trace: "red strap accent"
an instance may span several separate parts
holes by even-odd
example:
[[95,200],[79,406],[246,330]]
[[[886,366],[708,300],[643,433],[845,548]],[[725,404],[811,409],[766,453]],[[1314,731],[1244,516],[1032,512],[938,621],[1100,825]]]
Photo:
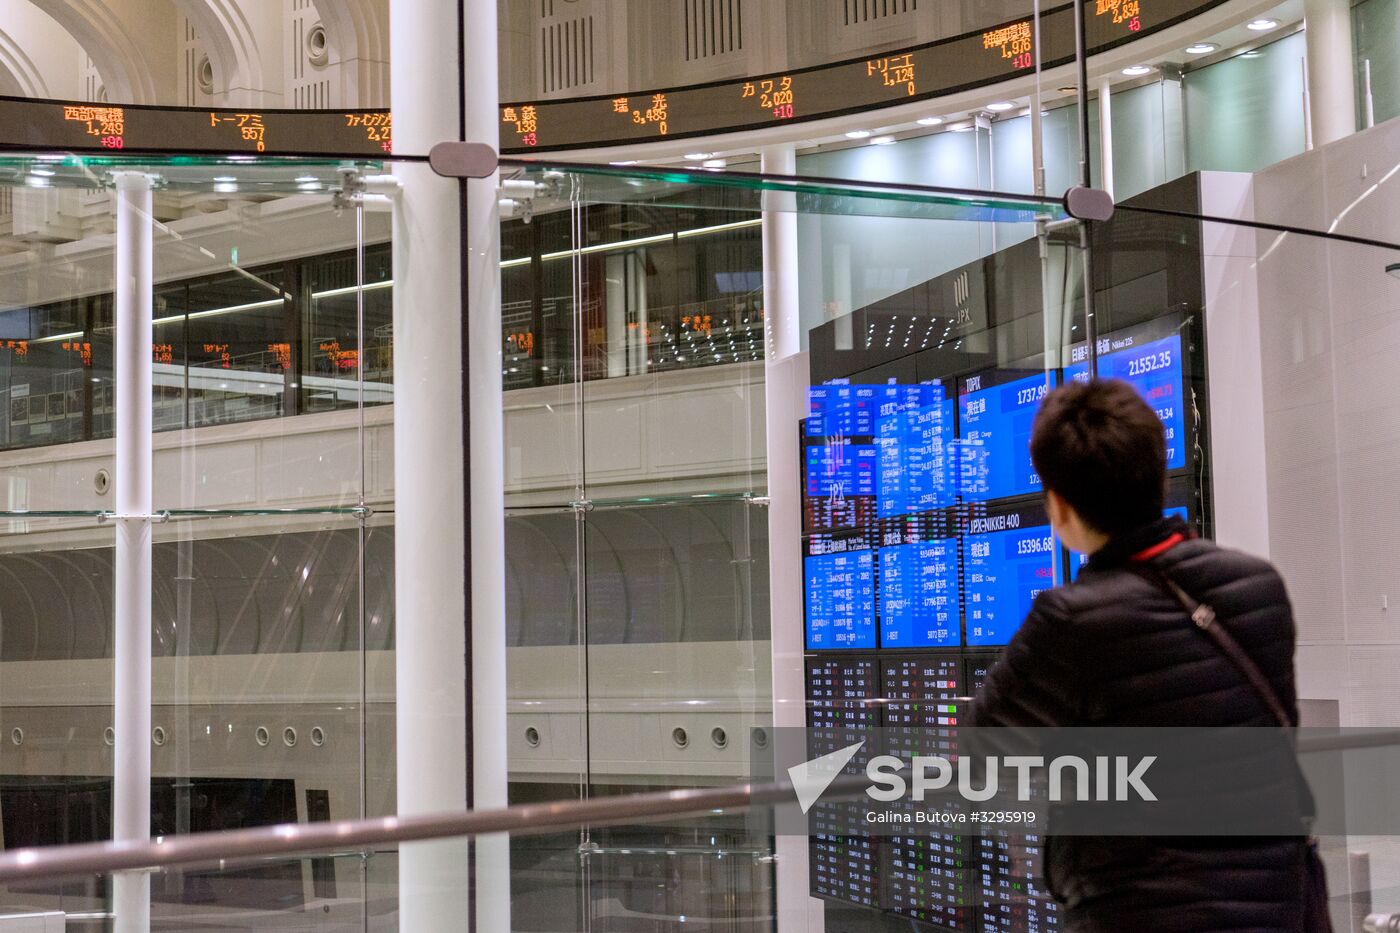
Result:
[[1159,555],[1185,540],[1186,536],[1179,532],[1175,532],[1156,544],[1134,554],[1129,559],[1135,562],[1146,562]]

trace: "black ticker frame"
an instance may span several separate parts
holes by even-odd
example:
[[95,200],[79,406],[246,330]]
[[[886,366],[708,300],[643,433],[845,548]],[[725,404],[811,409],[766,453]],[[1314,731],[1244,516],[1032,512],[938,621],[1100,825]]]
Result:
[[[762,130],[780,126],[871,112],[894,106],[925,101],[1003,82],[1021,76],[1036,73],[1031,66],[985,80],[958,83],[884,101],[828,110],[774,121],[739,123],[653,137],[602,137],[564,143],[530,146],[511,143],[515,133],[502,132],[501,153],[516,155],[591,147],[604,147]],[[906,47],[790,70],[689,84],[566,98],[502,102],[501,109],[579,104],[588,105],[625,97],[643,98],[732,85],[737,88],[744,84],[839,69],[863,63],[874,57],[900,56],[967,40],[1030,19],[1022,16],[964,33]],[[1186,11],[1133,34],[1121,36],[1093,45],[1088,54],[1103,53],[1169,28],[1221,5],[1228,0],[1203,0]],[[1040,63],[1041,71],[1073,63],[1076,59],[1072,41],[1067,41],[1068,53]],[[1073,11],[1082,0],[1073,0],[1040,11],[1041,20]]]

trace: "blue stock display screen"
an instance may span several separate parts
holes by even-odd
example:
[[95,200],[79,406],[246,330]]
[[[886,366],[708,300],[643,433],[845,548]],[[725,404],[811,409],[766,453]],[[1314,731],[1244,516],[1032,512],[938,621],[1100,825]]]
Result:
[[880,640],[882,647],[957,647],[960,643],[960,612],[958,590],[958,543],[956,537],[942,537],[931,540],[882,546],[879,551]]
[[962,381],[959,399],[959,440],[962,446],[960,490],[966,499],[974,501],[1014,496],[1038,491],[1041,485],[1030,459],[1029,445],[1032,423],[1040,402],[1048,392],[1047,376],[1042,372],[1019,377],[1012,373],[994,371],[968,377]]
[[[1183,396],[1183,363],[1180,335],[1173,334],[1159,339],[1139,342],[1132,337],[1101,339],[1098,366],[1099,377],[1124,380],[1133,386],[1154,409],[1163,423],[1167,452],[1167,466],[1169,470],[1186,466],[1186,437],[1185,400]],[[1076,362],[1064,371],[1065,380],[1085,380],[1088,376],[1087,364],[1079,361],[1086,355],[1086,347],[1073,348],[1072,354]]]
[[807,648],[811,650],[876,648],[874,551],[869,549],[829,553],[823,553],[826,542],[820,537],[809,542],[809,550],[817,550],[804,558]]
[[[1014,635],[1038,593],[1063,581],[1062,567],[1078,568],[1083,562],[1061,550],[1040,503],[1041,482],[1030,459],[1029,440],[1038,407],[1053,386],[1087,378],[1086,345],[1069,347],[1069,364],[1062,370],[1016,367],[982,370],[943,380],[873,383],[836,383],[813,387],[803,433],[804,582],[807,650],[949,649],[1006,645]],[[1129,382],[1155,410],[1163,425],[1170,472],[1182,480],[1191,454],[1191,403],[1186,393],[1185,336],[1175,321],[1163,321],[1099,337],[1099,375]],[[1167,512],[1187,517],[1186,494],[1181,490]]]
[[1037,506],[996,515],[973,518],[963,539],[964,555],[964,588],[966,641],[969,646],[1003,645],[1007,643],[1021,623],[1037,594],[1055,584],[1055,553],[1058,546],[1043,512]]

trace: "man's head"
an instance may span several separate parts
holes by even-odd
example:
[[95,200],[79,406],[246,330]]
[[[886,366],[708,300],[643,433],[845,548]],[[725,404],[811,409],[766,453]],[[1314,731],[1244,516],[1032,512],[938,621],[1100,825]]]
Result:
[[1107,539],[1162,517],[1166,458],[1164,428],[1154,412],[1128,383],[1117,380],[1096,380],[1063,385],[1046,396],[1034,421],[1030,446],[1031,458],[1044,486],[1052,524],[1069,549],[1084,552],[1096,550]]

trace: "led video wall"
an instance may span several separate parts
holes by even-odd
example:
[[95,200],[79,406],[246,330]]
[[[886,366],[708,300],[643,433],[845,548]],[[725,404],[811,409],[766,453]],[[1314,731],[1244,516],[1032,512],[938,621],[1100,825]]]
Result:
[[[803,536],[808,718],[816,755],[850,744],[850,729],[915,727],[908,738],[924,752],[956,754],[956,726],[1001,648],[1012,639],[1037,594],[1072,577],[1084,561],[1061,548],[1049,525],[1028,446],[1033,419],[1045,395],[1056,385],[1087,378],[1087,346],[1070,347],[1069,365],[1059,370],[1004,368],[949,373],[917,384],[838,382],[813,387],[803,433]],[[1035,933],[1059,929],[1057,905],[1038,885],[1041,838],[1011,831],[981,830],[977,834],[849,835],[849,828],[860,824],[855,802],[814,806],[810,890],[815,896],[919,922],[919,929]],[[1168,456],[1167,512],[1189,519],[1194,495],[1188,467],[1194,437],[1185,322],[1171,316],[1099,337],[1098,374],[1127,381],[1148,401],[1162,421]],[[864,770],[859,755],[849,767]]]

